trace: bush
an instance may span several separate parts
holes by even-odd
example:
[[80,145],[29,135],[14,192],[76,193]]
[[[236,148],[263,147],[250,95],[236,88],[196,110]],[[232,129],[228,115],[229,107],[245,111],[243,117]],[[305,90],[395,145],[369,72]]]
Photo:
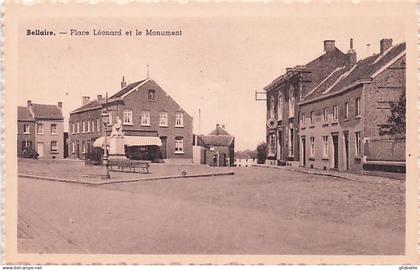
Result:
[[264,141],[257,146],[257,163],[260,164],[264,164],[267,158],[267,145]]
[[90,152],[85,155],[85,160],[87,161],[86,163],[97,165],[100,165],[102,162],[102,158],[103,152],[102,148],[96,147],[94,147]]
[[27,158],[37,159],[39,155],[34,149],[30,148],[24,148],[22,151],[22,157]]

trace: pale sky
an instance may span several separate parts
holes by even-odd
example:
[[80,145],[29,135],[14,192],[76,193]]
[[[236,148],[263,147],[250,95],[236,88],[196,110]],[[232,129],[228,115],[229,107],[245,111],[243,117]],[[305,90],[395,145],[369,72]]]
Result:
[[[309,62],[323,53],[323,39],[336,39],[336,46],[345,53],[349,48],[349,39],[353,37],[358,59],[367,56],[366,44],[370,43],[370,54],[379,52],[379,39],[384,38],[393,38],[395,44],[404,41],[404,33],[398,21],[390,22],[390,18],[342,17],[329,18],[267,17],[161,18],[79,18],[47,20],[28,20],[20,25],[19,38],[19,89],[18,104],[24,106],[29,98],[35,103],[56,104],[58,100],[63,102],[66,127],[70,111],[81,105],[82,94],[95,98],[97,94],[114,93],[119,90],[122,75],[130,82],[146,79],[146,65],[150,64],[150,76],[194,118],[194,133],[198,133],[198,110],[201,109],[201,134],[211,133],[217,123],[225,124],[227,131],[236,137],[236,150],[254,149],[258,143],[265,140],[265,102],[255,100],[254,94],[284,72],[285,68]],[[91,31],[95,29],[111,30],[128,30],[152,28],[158,30],[183,30],[183,37],[100,37],[94,36],[82,37],[68,36],[38,37],[26,36],[26,30],[35,28],[68,31],[72,28]]]

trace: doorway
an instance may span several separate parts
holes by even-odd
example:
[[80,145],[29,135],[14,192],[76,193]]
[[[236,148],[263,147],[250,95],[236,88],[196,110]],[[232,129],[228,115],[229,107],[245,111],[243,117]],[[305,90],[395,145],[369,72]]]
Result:
[[39,157],[44,157],[44,143],[40,142],[38,142],[37,145],[37,151],[39,155]]
[[349,170],[349,139],[348,132],[344,132],[344,136],[345,156],[345,170]]
[[338,169],[338,156],[339,158],[338,151],[338,134],[332,134],[333,146],[334,155],[332,156],[334,156],[334,160],[333,169]]
[[166,136],[162,136],[161,138],[160,136],[161,142],[162,144],[160,148],[161,154],[161,158],[163,159],[167,159],[167,138]]
[[304,137],[302,137],[302,166],[304,166],[305,168],[306,164],[306,138]]

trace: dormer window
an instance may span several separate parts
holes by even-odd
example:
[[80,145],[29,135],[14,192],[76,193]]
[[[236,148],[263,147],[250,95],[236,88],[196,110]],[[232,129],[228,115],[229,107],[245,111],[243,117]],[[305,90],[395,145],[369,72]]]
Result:
[[155,99],[155,90],[151,89],[149,89],[148,92],[148,100],[150,101],[154,101]]

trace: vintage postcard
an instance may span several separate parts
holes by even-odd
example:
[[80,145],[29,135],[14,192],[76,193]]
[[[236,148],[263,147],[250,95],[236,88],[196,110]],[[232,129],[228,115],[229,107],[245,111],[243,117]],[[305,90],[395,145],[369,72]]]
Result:
[[185,2],[102,2],[94,4],[67,1],[63,3],[19,3],[5,2],[3,13],[4,46],[3,57],[4,172],[3,179],[4,264],[408,264],[418,263],[418,189],[416,159],[418,155],[417,128],[417,47],[416,2],[290,2]]

